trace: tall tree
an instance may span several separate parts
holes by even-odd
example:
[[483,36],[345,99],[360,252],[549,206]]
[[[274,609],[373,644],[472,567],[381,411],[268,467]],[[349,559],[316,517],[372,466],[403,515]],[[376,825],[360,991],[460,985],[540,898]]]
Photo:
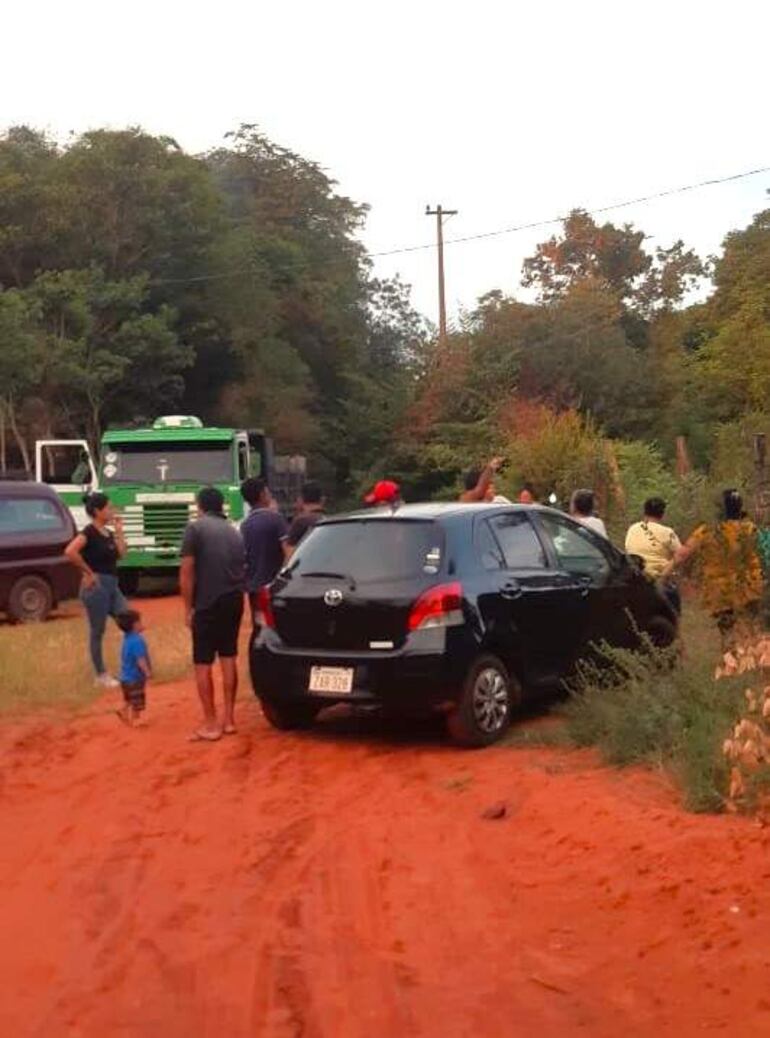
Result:
[[538,246],[535,255],[525,260],[522,283],[537,290],[541,300],[548,301],[561,297],[577,282],[594,281],[613,292],[621,300],[632,298],[635,285],[648,273],[652,260],[643,247],[644,233],[633,229],[629,223],[619,228],[608,222],[599,226],[585,210],[576,209],[564,220],[562,236],[553,236]]
[[32,315],[39,352],[36,393],[42,400],[49,415],[58,406],[69,413],[73,422],[85,429],[92,443],[98,444],[108,410],[112,421],[130,421],[139,415],[149,416],[180,398],[184,387],[182,373],[192,360],[191,350],[179,341],[173,327],[175,314],[164,305],[152,313],[145,311],[147,290],[145,277],[109,281],[99,269],[42,273],[25,292]]
[[523,286],[537,289],[539,300],[548,303],[563,297],[577,284],[594,282],[603,290],[610,292],[623,305],[625,313],[648,319],[659,309],[669,309],[679,303],[706,272],[698,256],[680,240],[669,248],[658,248],[651,254],[644,247],[645,234],[629,224],[618,227],[608,221],[599,226],[588,213],[578,208],[564,220],[562,233],[537,246],[536,254],[524,261]]
[[367,209],[337,192],[336,185],[318,165],[271,141],[254,126],[246,126],[230,136],[229,146],[211,153],[206,160],[226,202],[227,229],[218,246],[216,264],[222,277],[211,283],[209,295],[216,318],[228,329],[237,373],[222,397],[228,412],[242,421],[255,414],[280,433],[283,444],[312,454],[317,465],[340,486],[352,486],[355,471],[367,468],[380,431],[399,413],[405,381],[397,378],[413,364],[424,337],[422,324],[408,303],[408,293],[401,283],[372,281],[365,251],[357,237]]
[[56,251],[64,223],[64,212],[60,204],[54,176],[59,154],[56,145],[43,134],[24,126],[16,126],[0,136],[0,285],[7,287],[22,287],[30,282],[37,271],[48,265]]
[[714,264],[715,291],[703,309],[702,333],[691,352],[691,367],[693,378],[693,395],[706,401],[714,419],[734,419],[744,412],[765,409],[770,398],[770,209],[757,214],[746,229],[730,233],[725,239],[723,255]]
[[41,368],[41,356],[40,343],[34,327],[34,316],[29,301],[21,291],[15,289],[0,292],[0,471],[4,473],[8,468],[8,432],[12,436],[23,467],[29,471],[31,467],[31,456],[27,439],[22,426],[20,411],[23,405],[38,385]]

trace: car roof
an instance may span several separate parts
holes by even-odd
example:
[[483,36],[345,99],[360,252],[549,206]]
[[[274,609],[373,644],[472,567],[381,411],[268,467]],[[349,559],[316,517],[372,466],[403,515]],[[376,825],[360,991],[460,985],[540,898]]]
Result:
[[54,490],[46,484],[38,482],[26,480],[0,480],[0,497],[13,497],[17,498],[26,497],[39,497],[44,496],[55,500],[59,500],[58,496]]
[[347,521],[360,519],[427,520],[449,519],[454,517],[484,514],[495,514],[501,511],[542,512],[552,512],[552,509],[537,504],[499,503],[428,502],[424,503],[403,504],[395,508],[389,506],[368,508],[333,516],[323,522]]

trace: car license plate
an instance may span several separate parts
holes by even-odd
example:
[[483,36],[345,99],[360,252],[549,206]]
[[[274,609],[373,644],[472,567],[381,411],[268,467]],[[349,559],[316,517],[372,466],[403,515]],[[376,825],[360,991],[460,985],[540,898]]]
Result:
[[309,691],[315,693],[350,694],[353,686],[354,668],[344,668],[320,666],[312,666],[310,672]]

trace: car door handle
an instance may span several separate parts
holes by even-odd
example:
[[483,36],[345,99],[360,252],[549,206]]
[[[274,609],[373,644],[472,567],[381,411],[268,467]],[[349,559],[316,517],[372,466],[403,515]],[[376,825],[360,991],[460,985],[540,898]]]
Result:
[[590,577],[585,577],[577,580],[573,586],[580,594],[580,598],[587,598],[592,586],[592,582]]
[[523,590],[520,584],[513,583],[507,583],[502,586],[500,593],[503,598],[507,600],[515,600],[521,598],[523,594]]

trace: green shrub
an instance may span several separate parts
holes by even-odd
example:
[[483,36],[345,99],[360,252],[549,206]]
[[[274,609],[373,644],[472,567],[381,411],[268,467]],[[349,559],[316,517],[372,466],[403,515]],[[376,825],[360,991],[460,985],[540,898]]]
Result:
[[607,442],[591,418],[582,416],[575,411],[554,412],[545,407],[529,407],[524,412],[532,421],[524,428],[517,428],[512,424],[502,431],[501,452],[509,463],[498,483],[503,492],[514,498],[525,481],[533,485],[539,498],[544,501],[554,492],[561,506],[566,506],[574,489],[581,487],[593,487],[603,502],[609,494],[612,477],[611,462]]
[[692,472],[683,478],[678,477],[666,463],[658,446],[638,441],[624,441],[613,444],[624,498],[623,508],[615,505],[608,516],[610,529],[618,543],[622,543],[626,527],[641,516],[644,502],[650,496],[662,496],[667,502],[666,522],[684,539],[702,522],[712,520],[715,514],[716,490],[703,474]]
[[764,434],[770,444],[770,414],[754,412],[745,415],[738,420],[721,424],[716,429],[710,467],[713,481],[721,487],[736,487],[746,493],[752,485],[755,475],[753,445],[753,437],[757,434]]
[[713,662],[706,653],[681,658],[678,646],[660,650],[647,643],[641,653],[602,645],[593,661],[583,663],[570,689],[571,697],[563,708],[568,736],[578,746],[595,746],[607,763],[619,766],[641,763],[663,767],[676,777],[682,788],[685,806],[692,811],[721,811],[727,791],[729,769],[721,752],[721,743],[742,709],[742,680],[736,679],[714,681]]

